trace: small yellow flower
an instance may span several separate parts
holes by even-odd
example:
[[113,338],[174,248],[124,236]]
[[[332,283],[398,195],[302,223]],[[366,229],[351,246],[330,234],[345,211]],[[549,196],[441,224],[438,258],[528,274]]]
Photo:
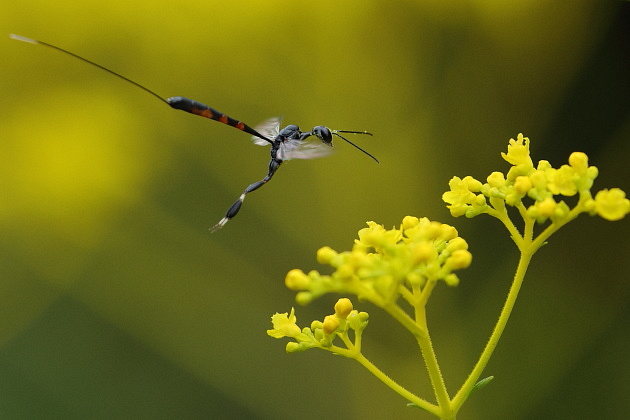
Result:
[[474,194],[482,190],[483,185],[481,182],[469,176],[462,179],[455,176],[449,182],[450,191],[443,193],[442,200],[449,204],[448,208],[454,217],[458,217],[464,215],[468,217],[472,217],[482,212],[486,204],[485,197],[481,194]]
[[547,185],[547,177],[546,172],[554,168],[549,167],[544,169],[537,169],[528,175],[528,177],[531,183],[533,188],[543,190],[541,189],[546,189]]
[[272,317],[273,330],[267,330],[267,334],[275,338],[290,337],[294,338],[301,334],[301,330],[296,324],[296,318],[294,314],[294,308],[292,308],[290,315],[287,313],[275,313]]
[[523,165],[527,167],[533,168],[533,163],[530,156],[529,145],[529,138],[523,137],[523,133],[518,133],[517,140],[511,139],[509,140],[508,151],[507,153],[501,153],[501,157],[509,163],[515,166]]
[[322,327],[324,334],[329,335],[334,333],[340,325],[340,322],[338,318],[333,315],[329,315],[324,318],[323,326]]
[[563,165],[558,169],[549,169],[545,172],[548,179],[547,188],[552,194],[556,195],[573,196],[578,192],[577,183],[580,178],[573,167],[567,165]]
[[576,171],[576,173],[582,176],[586,175],[588,167],[588,157],[585,153],[579,152],[573,152],[570,156],[568,161],[570,166]]
[[550,197],[542,201],[534,204],[538,211],[537,214],[540,216],[547,218],[552,216],[557,204],[553,198]]
[[445,249],[447,252],[451,252],[451,253],[457,250],[467,250],[468,248],[468,244],[465,239],[464,239],[460,237],[456,237],[451,240],[450,240]]
[[289,353],[293,353],[298,352],[302,350],[302,346],[299,343],[291,341],[292,342],[288,342],[286,346],[286,352]]
[[439,227],[439,234],[428,238],[431,239],[440,239],[446,241],[455,240],[459,236],[458,232],[456,228],[450,225],[437,222],[432,223]]
[[330,264],[337,255],[338,255],[336,251],[329,247],[326,246],[321,248],[317,251],[317,261],[321,264]]
[[610,221],[615,221],[620,220],[626,216],[630,211],[630,200],[625,198],[625,192],[618,188],[613,188],[609,190],[605,189],[598,192],[595,197],[595,211],[602,217]]
[[466,185],[469,191],[474,192],[480,192],[483,184],[481,182],[470,176],[465,176],[467,177],[464,177],[463,181]]
[[405,216],[403,219],[401,227],[404,231],[409,230],[415,227],[419,224],[419,220],[417,217],[411,216]]
[[472,261],[472,254],[466,250],[460,249],[455,251],[446,259],[445,266],[452,270],[458,270],[463,269],[469,267]]
[[494,172],[493,172],[487,177],[487,181],[490,186],[490,187],[499,189],[503,187],[506,183],[505,177],[503,173],[496,171]]
[[394,229],[390,230],[386,230],[383,226],[372,221],[368,223],[368,228],[361,229],[358,233],[359,239],[355,240],[355,244],[361,247],[379,249],[388,244],[394,244],[401,238],[401,232]]
[[536,170],[545,172],[544,171],[550,168],[552,168],[552,165],[546,160],[540,160],[537,165]]
[[523,197],[527,194],[532,187],[532,183],[529,177],[524,176],[520,176],[515,179],[514,184],[514,189],[517,193]]
[[539,164],[539,168],[535,170],[528,175],[529,180],[531,184],[531,187],[528,191],[528,196],[537,201],[541,201],[547,198],[552,196],[552,194],[547,188],[547,171],[552,170],[553,168],[542,165]]
[[360,312],[356,311],[352,311],[348,317],[348,320],[350,328],[356,331],[362,331],[367,326],[369,315],[367,312]]
[[571,209],[569,207],[564,201],[559,201],[556,206],[553,214],[551,217],[552,222],[555,222],[563,219],[569,214]]
[[336,273],[339,279],[343,280],[348,281],[352,279],[354,274],[355,274],[355,268],[353,265],[349,264],[342,264],[337,268],[337,272]]
[[343,298],[338,300],[334,307],[336,316],[341,319],[346,319],[347,317],[353,309],[353,305],[349,298]]
[[454,287],[458,285],[459,283],[459,279],[457,275],[453,273],[452,273],[448,275],[447,275],[444,280],[447,285],[447,286]]
[[412,252],[413,254],[413,263],[417,264],[429,261],[437,258],[437,251],[430,242],[422,242],[413,248]]
[[302,290],[307,288],[310,282],[310,278],[300,269],[291,269],[287,274],[285,278],[285,286],[291,290]]

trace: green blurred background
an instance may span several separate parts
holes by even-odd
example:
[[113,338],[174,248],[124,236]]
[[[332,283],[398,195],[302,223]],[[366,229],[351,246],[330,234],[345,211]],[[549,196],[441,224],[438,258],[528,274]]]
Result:
[[[99,2],[24,0],[0,4],[1,51],[0,74],[0,418],[28,418],[399,419],[427,418],[352,362],[317,351],[287,356],[284,342],[267,337],[271,314],[291,310],[294,295],[283,287],[284,274],[291,268],[316,269],[315,250],[324,245],[346,250],[366,220],[397,226],[405,215],[425,216],[455,225],[470,244],[475,260],[456,289],[437,288],[429,307],[429,324],[450,392],[454,394],[467,375],[493,327],[515,269],[517,254],[501,225],[487,218],[452,219],[440,199],[452,175],[483,177],[508,167],[499,154],[520,131],[532,139],[532,156],[561,166],[574,150],[586,152],[601,174],[593,188],[620,187],[629,190],[630,90],[630,3],[607,1],[506,1],[466,2],[424,1],[228,1],[224,2],[120,1]],[[556,235],[534,260],[506,333],[485,373],[497,378],[463,407],[461,419],[524,419],[627,418],[630,387],[629,221],[613,223],[583,216]],[[9,32],[37,38],[90,58],[166,96],[181,95],[198,100],[253,125],[277,114],[307,130],[316,125],[374,132],[374,137],[352,138],[381,160],[380,166],[339,140],[336,154],[325,159],[287,162],[268,185],[249,196],[239,216],[214,235],[208,232],[244,188],[266,174],[269,151],[251,145],[249,136],[215,122],[174,111],[129,84],[53,50],[9,40]],[[372,314],[364,345],[366,354],[399,382],[433,401],[424,369],[412,339],[373,306],[356,305]],[[329,313],[338,296],[327,296],[296,313],[303,324]]]

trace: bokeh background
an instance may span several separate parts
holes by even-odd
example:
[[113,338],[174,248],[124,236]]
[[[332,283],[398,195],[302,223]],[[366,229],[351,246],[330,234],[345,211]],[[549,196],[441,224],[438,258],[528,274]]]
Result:
[[[451,176],[471,175],[483,180],[491,171],[508,169],[499,154],[520,131],[532,139],[532,156],[561,166],[574,150],[586,152],[601,174],[593,188],[620,187],[630,191],[630,3],[621,1],[319,1],[113,1],[101,2],[22,0],[0,4],[0,75],[0,417],[15,419],[59,418],[400,419],[427,418],[351,361],[316,351],[287,356],[284,342],[266,336],[272,313],[290,311],[295,296],[282,285],[290,268],[316,269],[315,250],[324,245],[347,250],[366,220],[397,226],[405,215],[425,216],[456,226],[469,243],[475,260],[457,288],[438,287],[429,305],[429,324],[449,390],[454,394],[467,375],[492,330],[515,269],[517,254],[505,231],[494,219],[452,219],[440,198]],[[523,419],[628,418],[630,384],[629,224],[582,216],[553,237],[535,258],[506,333],[485,373],[497,378],[463,406],[461,419]],[[374,137],[351,138],[382,160],[380,166],[348,145],[336,141],[337,154],[323,159],[287,162],[268,185],[249,196],[239,216],[213,235],[208,232],[247,185],[265,176],[269,151],[252,145],[248,136],[221,124],[173,110],[129,84],[53,50],[9,40],[9,32],[37,38],[73,51],[134,79],[162,95],[191,97],[253,125],[277,114],[307,130],[316,125],[374,132]],[[374,307],[356,304],[372,315],[363,346],[368,357],[402,384],[433,401],[427,377],[412,339]],[[338,296],[328,296],[296,310],[304,325],[329,313]]]

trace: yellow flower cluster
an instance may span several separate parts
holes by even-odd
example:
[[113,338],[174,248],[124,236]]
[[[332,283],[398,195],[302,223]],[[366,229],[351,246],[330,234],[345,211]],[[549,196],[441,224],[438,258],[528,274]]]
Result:
[[[562,200],[557,200],[557,196],[569,197],[579,195],[580,212],[587,212],[592,215],[597,214],[608,220],[614,221],[623,218],[630,210],[630,202],[623,191],[617,188],[599,191],[593,200],[590,190],[599,170],[594,166],[588,166],[588,156],[576,151],[569,156],[568,165],[563,165],[557,169],[552,167],[548,161],[541,160],[535,168],[529,153],[529,139],[519,134],[516,140],[510,139],[507,153],[501,153],[503,159],[512,165],[506,176],[500,172],[493,172],[488,176],[485,184],[469,176],[463,178],[453,177],[449,183],[450,190],[442,195],[453,217],[463,216],[472,217],[482,213],[492,214],[493,210],[503,211],[506,205],[524,209],[526,216],[540,223],[547,221],[560,222],[569,215],[571,208]],[[522,200],[527,196],[534,203],[525,209]]]
[[296,340],[287,344],[286,351],[290,353],[304,351],[314,347],[326,349],[340,353],[342,350],[333,346],[333,340],[338,336],[347,341],[349,330],[354,330],[355,337],[359,337],[367,325],[369,317],[367,313],[354,310],[352,302],[346,298],[342,298],[334,305],[335,313],[325,317],[323,321],[313,321],[310,327],[299,328],[293,307],[290,313],[277,313],[272,316],[273,329],[267,331],[268,335],[275,338],[289,337]]
[[317,262],[332,266],[336,271],[330,275],[323,275],[316,271],[312,271],[307,274],[298,269],[291,270],[286,276],[285,283],[288,288],[299,292],[296,298],[298,303],[305,304],[326,293],[336,292],[353,294],[364,300],[368,300],[381,307],[396,301],[401,295],[410,299],[415,292],[420,292],[428,283],[433,284],[441,279],[448,285],[457,285],[459,280],[454,271],[468,267],[472,259],[466,241],[458,236],[457,230],[452,226],[432,221],[426,218],[406,216],[399,228],[386,229],[375,222],[367,222],[368,227],[360,230],[351,251],[339,253],[329,247],[322,247],[317,253]]

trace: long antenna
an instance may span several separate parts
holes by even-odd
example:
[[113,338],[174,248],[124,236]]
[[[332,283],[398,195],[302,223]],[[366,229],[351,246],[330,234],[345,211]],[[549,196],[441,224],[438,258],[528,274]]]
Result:
[[151,90],[128,78],[105,67],[96,63],[71,52],[51,44],[45,42],[22,36],[13,34],[9,34],[10,38],[29,43],[42,45],[56,50],[74,57],[82,61],[92,65],[134,85],[139,88],[155,97],[170,106],[170,104],[167,100]]
[[359,131],[337,130],[331,130],[331,133],[341,138],[350,144],[370,157],[375,161],[378,163],[380,163],[377,158],[376,158],[371,154],[354,143],[344,137],[338,133],[342,132],[343,133],[364,134],[372,136],[372,134],[366,131]]

